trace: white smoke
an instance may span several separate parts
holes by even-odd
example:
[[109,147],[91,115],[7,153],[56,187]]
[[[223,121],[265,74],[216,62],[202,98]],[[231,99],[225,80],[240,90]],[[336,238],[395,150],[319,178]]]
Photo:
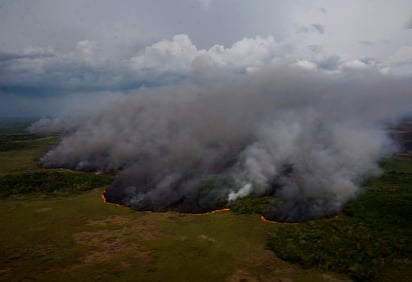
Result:
[[[108,193],[111,199],[138,209],[196,211],[205,211],[250,194],[261,195],[269,193],[283,201],[281,207],[272,215],[285,220],[298,220],[321,217],[338,211],[347,200],[356,195],[360,186],[368,177],[380,173],[376,162],[394,151],[395,147],[385,132],[383,123],[400,117],[411,112],[412,95],[410,91],[412,84],[409,80],[393,77],[368,69],[349,69],[340,74],[333,74],[287,66],[278,66],[259,70],[239,79],[216,85],[210,82],[144,90],[133,95],[121,98],[106,109],[86,120],[73,132],[66,136],[57,147],[47,153],[41,160],[43,166],[105,171],[122,169]],[[231,178],[233,182],[224,185],[210,184],[206,190],[202,183],[216,177]]]
[[253,187],[251,183],[246,183],[241,189],[236,192],[233,191],[229,193],[228,197],[228,201],[231,202],[237,200],[238,198],[242,198],[247,196],[253,191]]

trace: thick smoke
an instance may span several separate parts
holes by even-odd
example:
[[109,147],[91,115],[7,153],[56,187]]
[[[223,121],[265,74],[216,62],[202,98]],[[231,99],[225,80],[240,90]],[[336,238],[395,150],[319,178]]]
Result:
[[408,113],[412,101],[411,82],[406,79],[396,78],[370,70],[345,71],[339,74],[324,73],[320,71],[307,71],[292,67],[272,67],[246,75],[242,78],[219,84],[203,83],[146,90],[121,98],[106,109],[86,120],[40,160],[44,167],[64,167],[82,170],[113,171],[118,173],[115,181],[106,194],[109,201],[121,203],[139,210],[163,211],[172,209],[185,212],[202,212],[223,207],[231,201],[250,195],[271,195],[281,203],[266,213],[267,218],[291,221],[304,220],[332,215],[341,209],[343,204],[357,193],[361,184],[369,177],[380,173],[376,162],[396,149],[384,131],[384,124]]

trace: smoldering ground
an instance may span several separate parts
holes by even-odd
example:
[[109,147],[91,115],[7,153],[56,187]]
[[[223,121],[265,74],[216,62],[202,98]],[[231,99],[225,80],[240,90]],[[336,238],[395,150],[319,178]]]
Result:
[[[102,111],[89,117],[64,136],[60,143],[41,158],[43,167],[63,167],[81,170],[119,171],[113,184],[106,192],[107,201],[120,203],[138,210],[197,212],[203,212],[223,207],[239,198],[249,195],[270,195],[281,201],[279,205],[268,210],[266,218],[289,221],[304,220],[332,215],[341,209],[344,203],[356,195],[363,182],[371,176],[379,174],[378,161],[397,149],[386,133],[384,125],[410,113],[412,97],[410,80],[381,74],[371,69],[346,70],[334,74],[288,67],[271,67],[216,84],[206,81],[170,87],[154,88],[120,98]],[[42,121],[42,128],[34,123],[32,130],[45,129]]]

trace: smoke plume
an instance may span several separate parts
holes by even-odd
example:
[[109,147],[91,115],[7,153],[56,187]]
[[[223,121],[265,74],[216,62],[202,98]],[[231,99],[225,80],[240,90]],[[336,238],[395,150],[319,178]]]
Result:
[[68,133],[57,146],[42,157],[41,164],[45,167],[59,167],[117,173],[116,179],[106,193],[108,201],[124,204],[138,210],[200,212],[221,208],[238,199],[250,195],[269,195],[279,200],[279,204],[268,211],[267,218],[289,221],[298,221],[332,215],[341,209],[344,203],[356,195],[363,182],[369,177],[379,174],[378,161],[397,149],[386,133],[384,125],[411,112],[412,83],[406,79],[392,77],[372,70],[347,70],[340,73],[328,73],[291,67],[271,67],[255,71],[241,78],[215,84],[208,82],[142,90],[132,95],[121,97],[105,109],[91,116]]

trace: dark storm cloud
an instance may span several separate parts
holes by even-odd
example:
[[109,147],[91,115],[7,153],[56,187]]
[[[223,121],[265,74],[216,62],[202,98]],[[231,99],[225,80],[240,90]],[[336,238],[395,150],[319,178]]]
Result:
[[42,50],[35,50],[23,53],[18,53],[2,52],[0,49],[0,62],[4,63],[5,62],[13,60],[22,59],[28,59],[45,58],[49,58],[54,56],[54,54],[52,51]]
[[412,15],[406,24],[405,27],[407,29],[412,29]]
[[[320,58],[307,57],[299,46],[318,46],[314,52],[325,58],[336,53],[344,61],[370,56],[381,62],[385,62],[384,54],[397,51],[393,45],[387,44],[385,53],[379,49],[382,44],[376,44],[358,54],[359,48],[353,48],[350,38],[339,38],[348,34],[360,41],[371,41],[370,32],[362,23],[366,22],[351,12],[358,8],[362,11],[369,9],[371,4],[364,1],[347,1],[343,6],[333,2],[281,1],[262,0],[258,3],[244,0],[200,1],[185,0],[174,2],[164,0],[154,1],[145,0],[139,1],[125,0],[116,2],[105,0],[99,1],[97,9],[96,1],[61,1],[41,0],[28,2],[20,1],[1,1],[0,14],[0,90],[7,93],[30,95],[58,95],[82,91],[129,91],[137,88],[171,84],[185,80],[192,67],[197,67],[199,61],[210,61],[222,70],[222,66],[239,73],[257,68],[252,61],[261,50],[252,44],[250,49],[241,49],[241,56],[235,57],[240,45],[249,43],[242,38],[271,37],[277,46],[270,45],[266,52],[268,56],[257,57],[258,64],[280,62],[294,63],[299,60],[315,62]],[[399,0],[391,3],[381,1],[374,5],[377,14],[376,19],[387,18],[405,11],[408,6],[407,1]],[[174,35],[186,35],[195,51],[178,57],[171,46],[175,44],[180,48],[185,47],[174,40]],[[390,28],[381,21],[370,19],[383,36],[393,35],[396,21],[404,20],[403,16],[390,19]],[[216,59],[221,51],[226,54],[234,43],[238,45],[231,54]],[[155,49],[154,45],[171,41],[167,49]],[[349,16],[352,24],[360,28],[354,29],[346,24]],[[319,36],[327,31],[329,36],[319,40]],[[296,34],[295,27],[300,27],[301,34]],[[167,70],[162,65],[161,60],[166,60]],[[166,56],[160,57],[162,50]],[[250,57],[250,62],[243,63]]]
[[364,45],[368,46],[372,46],[376,43],[370,41],[366,41],[360,40],[362,41],[358,41],[358,43]]
[[319,33],[322,34],[324,34],[325,30],[325,27],[321,24],[312,24],[311,27]]
[[342,61],[339,57],[335,55],[336,56],[329,56],[321,59],[317,61],[317,64],[319,68],[327,70],[337,70],[342,63]]
[[139,50],[133,56],[119,60],[113,60],[104,56],[99,45],[95,42],[84,40],[77,43],[74,49],[66,53],[55,53],[52,57],[47,53],[33,53],[22,55],[4,53],[4,59],[10,62],[0,66],[0,90],[11,93],[25,95],[58,95],[72,92],[87,91],[128,91],[142,87],[149,87],[174,84],[184,80],[195,79],[198,75],[208,75],[202,72],[202,64],[206,61],[216,66],[216,71],[239,73],[245,73],[251,68],[259,67],[279,56],[278,46],[272,36],[264,37],[244,38],[234,43],[229,47],[217,44],[208,49],[202,49],[195,45],[187,34],[178,34],[169,39],[162,40]]
[[24,48],[28,46],[52,46],[59,50],[67,51],[78,41],[86,39],[104,43],[111,54],[120,53],[128,53],[135,48],[180,33],[188,34],[199,46],[206,48],[217,43],[227,45],[232,43],[240,38],[258,35],[272,35],[279,36],[284,35],[288,26],[287,15],[301,3],[306,2],[300,0],[293,4],[283,1],[261,0],[259,4],[245,0],[208,1],[210,5],[205,5],[206,1],[199,0],[183,0],[177,1],[159,0],[155,1],[145,0],[138,1],[124,0],[115,2],[108,0],[95,1],[91,0],[54,1],[50,0],[26,1],[5,1],[0,10],[0,46],[9,50]]
[[313,33],[324,34],[325,32],[325,26],[321,24],[315,23],[316,24],[311,24],[307,26],[298,26],[296,29],[298,33]]

